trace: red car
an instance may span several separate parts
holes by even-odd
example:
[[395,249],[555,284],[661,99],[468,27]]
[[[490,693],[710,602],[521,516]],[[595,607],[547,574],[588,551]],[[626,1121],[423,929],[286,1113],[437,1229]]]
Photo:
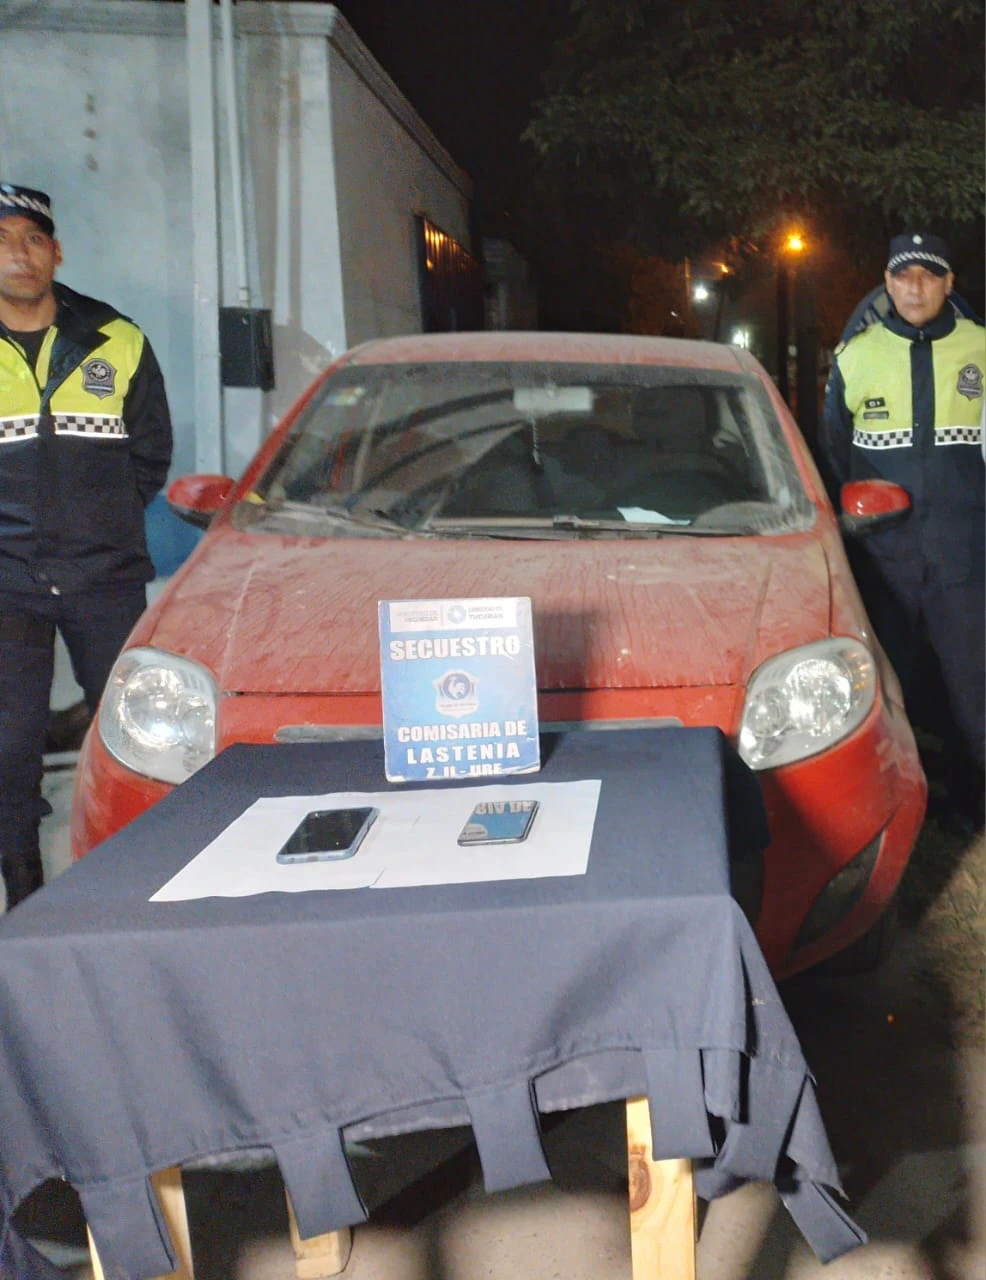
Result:
[[[72,818],[73,855],[78,859],[233,742],[277,743],[379,736],[381,719],[377,602],[390,599],[527,595],[533,602],[540,721],[598,728],[669,723],[720,727],[760,778],[771,827],[756,933],[778,977],[809,967],[869,935],[892,901],[923,818],[927,789],[896,679],[874,638],[847,565],[838,522],[794,421],[763,368],[745,350],[700,342],[602,335],[477,333],[381,339],[351,350],[322,375],[280,424],[239,481],[216,476],[182,477],[168,490],[171,506],[209,532],[134,630],[117,664],[80,758]],[[880,481],[846,486],[842,528],[852,534],[907,513],[907,494]]]

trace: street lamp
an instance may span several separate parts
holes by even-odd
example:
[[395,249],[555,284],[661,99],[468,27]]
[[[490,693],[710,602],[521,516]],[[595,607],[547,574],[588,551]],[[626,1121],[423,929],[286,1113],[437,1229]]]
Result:
[[790,404],[790,392],[788,367],[789,349],[789,304],[788,259],[794,260],[807,249],[805,238],[799,230],[795,229],[787,233],[781,243],[776,266],[776,315],[777,329],[776,342],[778,390],[785,401]]
[[795,406],[799,425],[810,446],[814,446],[818,421],[818,336],[813,272],[807,239],[800,230],[793,229],[784,238],[777,261],[777,337],[778,389],[783,398],[790,404],[788,360],[789,348],[789,271],[793,281],[794,322],[796,353],[796,385]]
[[695,282],[691,295],[694,302],[703,304],[715,297],[716,304],[712,329],[712,341],[719,342],[725,298],[724,280],[730,269],[725,262],[715,262],[706,265],[706,271],[713,270],[718,273],[717,278],[708,278]]
[[713,328],[713,341],[719,341],[722,323],[726,291],[725,277],[730,274],[730,269],[726,262],[716,263],[721,273],[717,286],[717,299],[715,316]]

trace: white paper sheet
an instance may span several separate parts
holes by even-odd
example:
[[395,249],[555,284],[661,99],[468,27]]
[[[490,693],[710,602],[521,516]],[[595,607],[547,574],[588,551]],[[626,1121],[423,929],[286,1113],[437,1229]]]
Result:
[[644,507],[618,507],[617,509],[622,517],[629,522],[653,524],[687,525],[691,523],[690,519],[679,519],[667,516],[659,512]]
[[[585,875],[601,780],[590,779],[558,783],[529,783],[522,787],[494,784],[451,790],[419,789],[382,793],[348,792],[317,796],[261,797],[152,896],[151,902],[180,901],[209,897],[235,897],[266,893],[373,887],[390,888],[577,875]],[[281,865],[275,855],[305,815],[315,809],[373,806],[381,812],[354,856],[346,860]],[[477,802],[539,800],[540,808],[527,839],[519,844],[461,847],[455,841]]]

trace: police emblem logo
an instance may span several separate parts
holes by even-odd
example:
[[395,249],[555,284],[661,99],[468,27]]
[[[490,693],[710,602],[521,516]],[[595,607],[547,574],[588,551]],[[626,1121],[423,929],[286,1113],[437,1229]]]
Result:
[[974,364],[968,364],[961,369],[958,379],[957,388],[959,394],[971,400],[983,395],[983,372]]
[[84,363],[81,367],[83,379],[83,390],[102,399],[112,395],[114,391],[116,370],[106,359],[98,357],[94,357]]
[[477,695],[478,680],[468,673],[460,670],[450,670],[432,682],[436,692],[435,708],[439,714],[459,718],[474,713],[479,708],[479,699]]

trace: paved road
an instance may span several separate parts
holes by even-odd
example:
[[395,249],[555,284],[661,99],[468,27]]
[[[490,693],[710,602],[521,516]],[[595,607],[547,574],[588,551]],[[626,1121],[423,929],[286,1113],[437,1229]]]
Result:
[[[804,1247],[769,1186],[752,1186],[712,1205],[703,1219],[698,1280],[982,1280],[986,1272],[986,1126],[981,987],[983,841],[925,841],[919,891],[931,905],[910,912],[910,923],[891,962],[878,974],[862,979],[797,980],[782,991],[818,1081],[823,1112],[856,1218],[869,1232],[872,1243],[823,1269]],[[487,1198],[478,1180],[478,1166],[466,1133],[412,1137],[373,1145],[356,1158],[357,1175],[374,1212],[372,1224],[358,1229],[345,1280],[626,1280],[630,1272],[620,1107],[603,1107],[564,1117],[546,1138],[557,1183]],[[283,1195],[276,1168],[243,1172],[203,1171],[186,1175],[198,1280],[294,1280]],[[76,1280],[87,1278],[77,1204],[64,1188],[48,1187],[21,1216]],[[49,875],[65,868],[67,856],[66,820],[71,770],[49,771],[45,787],[54,810],[43,831]]]

